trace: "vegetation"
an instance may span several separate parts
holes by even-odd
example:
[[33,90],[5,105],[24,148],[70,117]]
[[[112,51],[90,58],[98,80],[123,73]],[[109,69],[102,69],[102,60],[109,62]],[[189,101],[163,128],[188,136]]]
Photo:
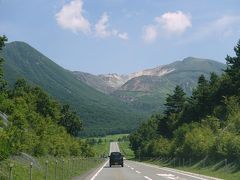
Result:
[[[101,163],[105,160],[104,159],[96,158],[66,158],[46,157],[39,157],[35,159],[37,163],[34,163],[32,167],[32,179],[37,180],[50,179],[48,180],[62,179],[66,180],[71,179],[74,177],[84,174],[85,172],[95,168]],[[19,158],[14,158],[16,159],[6,160],[0,163],[0,178],[1,180],[5,180],[9,179],[9,164],[13,163],[14,164],[13,169],[13,177],[11,178],[18,180],[23,180],[30,179],[30,163],[27,161],[23,159]],[[48,162],[47,167],[46,165],[46,161]],[[57,159],[57,163],[56,165],[56,161]],[[47,174],[47,179],[46,177]]]
[[124,156],[125,158],[129,159],[133,159],[134,157],[134,152],[130,148],[129,144],[130,144],[129,140],[125,140],[127,141],[121,141],[118,143],[120,150]]
[[[6,81],[3,78],[3,69],[0,67],[0,111],[8,115],[8,119],[4,121],[0,118],[0,160],[6,159],[11,155],[18,155],[23,152],[37,157],[49,155],[57,157],[64,156],[93,156],[94,154],[87,143],[76,138],[74,138],[82,127],[82,123],[77,115],[69,109],[69,106],[62,106],[48,95],[40,88],[29,85],[24,79],[20,79],[15,82],[12,89],[8,89]],[[4,36],[0,38],[0,50],[3,50],[4,42],[8,39]],[[3,59],[1,57],[0,66],[2,68]]]
[[[170,162],[168,159],[145,159],[144,162],[160,166],[167,167],[175,168],[176,169],[194,173],[201,174],[226,180],[239,180],[240,175],[240,171],[236,171],[237,167],[236,168],[237,165],[233,163],[230,163],[225,165],[225,162],[224,161],[220,161],[216,163],[212,162],[212,163],[208,161],[206,164],[203,164],[203,161],[202,161],[195,163],[192,162],[192,164],[188,163],[191,161],[184,159],[177,159],[174,165],[173,160],[172,158]],[[183,162],[185,163],[183,166]],[[179,164],[180,161],[180,166]]]
[[165,110],[162,114],[155,114],[147,122],[142,124],[137,130],[130,135],[130,145],[136,157],[140,154],[144,157],[180,158],[191,159],[196,162],[204,159],[210,162],[218,162],[227,159],[228,163],[235,163],[234,170],[239,169],[240,155],[240,78],[240,40],[234,49],[236,57],[226,56],[227,68],[222,75],[212,73],[209,80],[203,75],[199,77],[197,86],[190,97],[187,97],[182,88],[178,86],[174,90],[173,94],[169,94],[166,99]]
[[[60,101],[63,104],[69,104],[73,111],[77,111],[77,115],[81,117],[84,128],[80,135],[95,136],[103,136],[107,134],[111,134],[128,133],[136,128],[136,124],[142,119],[142,113],[137,112],[116,98],[102,93],[92,88],[81,81],[71,72],[64,69],[27,44],[22,42],[7,43],[5,48],[3,49],[2,54],[5,60],[4,67],[4,76],[12,88],[16,80],[20,77],[25,79],[30,83],[41,87],[53,97]],[[64,119],[61,123],[65,124]]]
[[218,75],[222,74],[222,70],[227,67],[223,64],[212,60],[206,59],[200,59],[192,57],[188,57],[181,61],[177,61],[168,65],[164,66],[165,70],[175,70],[162,76],[142,76],[132,79],[127,82],[118,90],[113,93],[116,96],[124,100],[131,106],[141,111],[151,115],[151,114],[164,111],[164,104],[167,94],[171,93],[178,84],[184,90],[186,94],[190,96],[192,93],[193,88],[197,87],[198,78],[202,73],[208,80],[212,71]]
[[108,156],[109,152],[110,141],[111,142],[117,142],[117,141],[124,144],[124,143],[129,142],[128,139],[128,134],[117,134],[115,135],[109,135],[101,137],[97,137],[87,138],[85,140],[86,143],[90,145],[90,147],[94,150],[95,154],[95,156],[100,157],[104,157]]

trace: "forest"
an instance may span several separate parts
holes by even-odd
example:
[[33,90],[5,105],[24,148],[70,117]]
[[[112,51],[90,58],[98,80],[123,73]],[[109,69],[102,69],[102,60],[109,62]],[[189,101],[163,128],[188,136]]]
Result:
[[209,79],[202,75],[199,77],[197,86],[190,97],[186,95],[186,94],[180,86],[177,86],[172,94],[168,94],[166,99],[164,112],[155,114],[151,116],[148,121],[140,125],[139,128],[130,135],[130,146],[137,157],[139,153],[142,157],[191,158],[194,160],[200,160],[204,158],[210,159],[213,161],[228,159],[228,161],[236,162],[240,162],[240,40],[234,48],[235,56],[231,56],[227,55],[226,60],[227,68],[224,70],[222,75],[217,75],[213,72]]
[[[6,159],[10,156],[15,155],[19,155],[22,151],[36,157],[49,155],[57,157],[72,156],[92,156],[94,153],[88,144],[76,137],[83,127],[80,119],[75,112],[71,111],[69,105],[62,105],[51,97],[39,87],[36,87],[28,84],[26,80],[22,79],[17,80],[12,88],[8,87],[8,82],[5,81],[3,77],[4,74],[3,69],[4,60],[1,56],[0,63],[0,111],[9,117],[6,119],[0,119],[0,160]],[[0,52],[4,46],[7,39],[5,36],[0,36]]]

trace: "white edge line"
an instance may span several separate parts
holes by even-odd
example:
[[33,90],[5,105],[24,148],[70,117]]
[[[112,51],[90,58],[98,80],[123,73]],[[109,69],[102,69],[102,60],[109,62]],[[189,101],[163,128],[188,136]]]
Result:
[[168,177],[166,178],[175,180],[177,178],[173,177]]
[[104,167],[104,165],[105,167],[108,162],[107,160],[104,164],[95,174],[90,180],[94,180],[97,176],[102,170]]
[[149,180],[153,180],[147,176],[144,176],[144,178],[148,179]]
[[167,171],[172,172],[186,176],[192,177],[197,179],[204,180],[208,180],[205,178],[209,178],[215,180],[220,180],[220,179],[212,177],[204,176],[199,174],[199,177],[198,175],[197,177],[198,174],[195,174],[187,172],[176,170],[169,168],[161,168],[155,165],[154,167],[154,165],[150,165],[145,163],[136,162],[136,163],[143,164],[143,165],[155,168],[162,170],[163,170]]

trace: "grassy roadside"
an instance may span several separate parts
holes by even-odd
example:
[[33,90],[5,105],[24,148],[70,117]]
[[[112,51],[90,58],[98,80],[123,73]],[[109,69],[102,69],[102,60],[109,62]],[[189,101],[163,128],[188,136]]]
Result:
[[[175,167],[174,166],[165,161],[161,161],[158,159],[143,160],[143,157],[141,161],[142,162],[143,162],[152,164],[164,167],[168,167],[176,169],[190,172],[218,178],[229,180],[239,180],[240,178],[240,172],[238,168],[237,168],[235,164],[228,164],[227,166],[223,166],[223,161],[217,163],[213,163],[206,165],[203,167],[201,162],[197,162],[192,164],[191,166],[187,165],[183,166],[177,166],[177,162]],[[120,149],[126,158],[129,159],[139,161],[139,159],[134,157],[134,153],[133,152],[129,147],[129,141],[125,141],[123,142],[119,142],[119,145]]]
[[118,143],[120,150],[123,154],[126,159],[133,159],[134,157],[134,153],[133,152],[129,147],[129,141],[122,141],[124,142],[120,142]]
[[92,145],[92,147],[95,153],[95,156],[98,157],[107,156],[109,153],[109,146],[110,142],[108,141],[105,142],[104,140],[103,142]]
[[190,172],[204,175],[218,178],[222,179],[231,180],[239,180],[240,178],[240,171],[238,170],[237,169],[235,164],[229,164],[226,166],[222,166],[220,165],[224,162],[214,163],[216,164],[207,165],[204,167],[202,167],[202,165],[200,162],[196,163],[191,166],[173,166],[168,163],[162,162],[158,160],[154,159],[156,160],[144,160],[140,162],[144,162],[160,166],[164,167],[168,167],[176,169]]
[[123,138],[128,136],[128,134],[118,134],[114,135],[109,135],[102,137],[98,137],[86,138],[85,140],[89,142],[89,143],[93,149],[95,153],[96,158],[97,157],[100,157],[105,156],[105,157],[109,154],[109,150],[110,142],[117,141]]
[[[48,180],[54,180],[55,178],[55,167],[56,169],[56,175],[57,179],[66,179],[64,180],[71,179],[71,178],[82,174],[93,168],[97,167],[99,164],[103,162],[103,159],[97,158],[82,158],[78,157],[72,158],[57,159],[57,165],[56,163],[56,159],[52,157],[43,157],[39,158],[36,158],[36,160],[32,167],[32,178],[35,180],[40,180],[45,179],[46,175],[46,168],[47,166],[47,174]],[[18,180],[25,180],[30,178],[30,162],[26,160],[24,160],[20,158],[15,158],[11,160],[6,160],[0,163],[0,178],[1,180],[5,180],[9,179],[9,166],[11,163],[14,164],[12,173],[13,175],[13,179]],[[48,165],[46,166],[46,161],[48,161]]]

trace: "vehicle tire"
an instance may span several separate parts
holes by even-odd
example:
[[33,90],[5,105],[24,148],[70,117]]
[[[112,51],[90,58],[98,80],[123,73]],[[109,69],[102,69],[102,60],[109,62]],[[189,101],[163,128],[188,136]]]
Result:
[[121,164],[122,167],[124,167],[124,164]]
[[111,163],[109,166],[111,167]]

